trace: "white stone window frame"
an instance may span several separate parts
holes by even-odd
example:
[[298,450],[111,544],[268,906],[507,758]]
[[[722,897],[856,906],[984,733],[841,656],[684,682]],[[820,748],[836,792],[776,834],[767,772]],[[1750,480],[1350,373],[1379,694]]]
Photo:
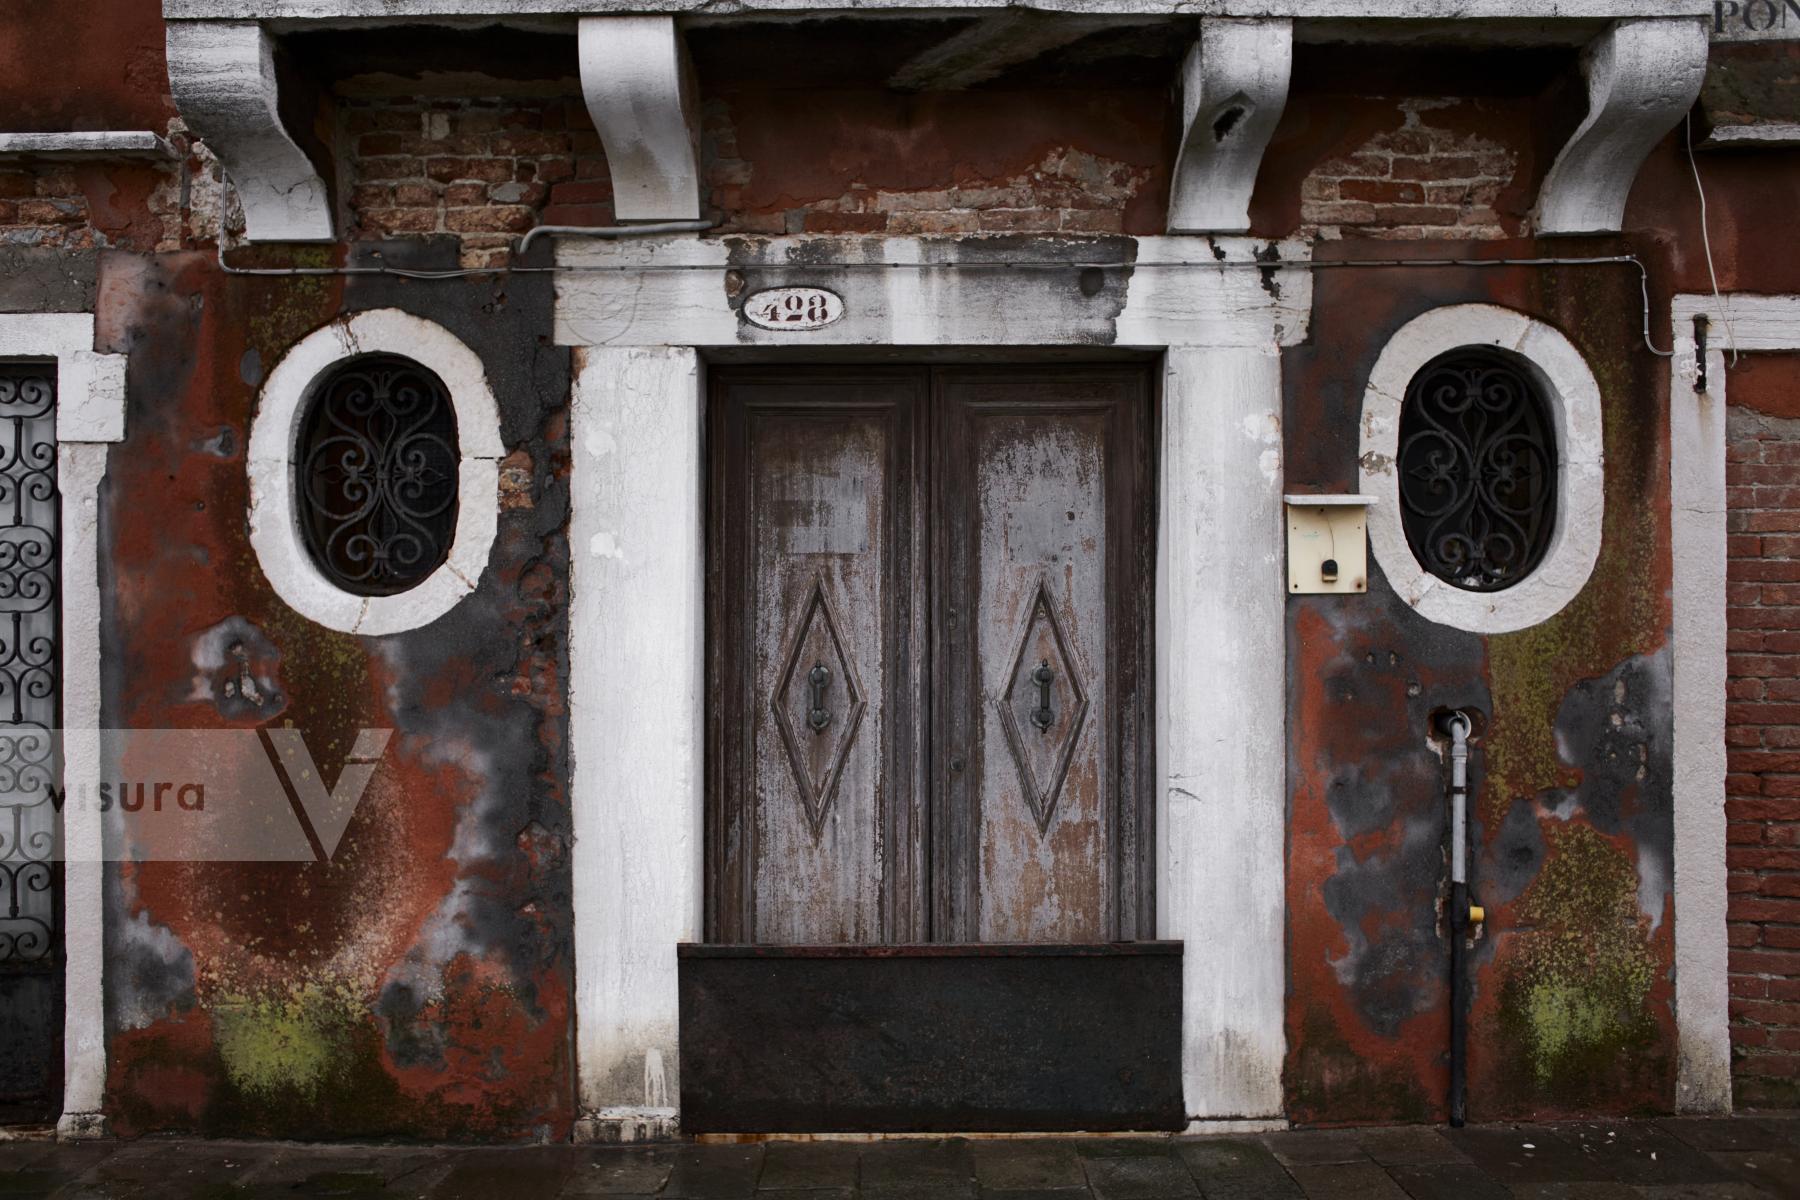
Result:
[[[0,313],[0,359],[52,359],[56,362],[58,487],[61,498],[61,647],[64,783],[77,794],[97,784],[100,763],[101,663],[98,507],[110,445],[124,439],[126,357],[94,352],[95,320],[91,313]],[[102,1136],[107,1130],[102,1108],[107,1069],[104,1006],[102,814],[85,806],[72,806],[64,812],[64,985],[63,1110],[57,1125],[59,1138]]]
[[[383,308],[346,315],[304,337],[289,350],[265,381],[251,429],[247,460],[251,541],[265,575],[279,597],[297,612],[325,627],[364,636],[378,636],[423,627],[444,615],[476,587],[497,534],[500,459],[504,456],[497,403],[479,356],[445,327],[402,310]],[[319,569],[302,533],[294,458],[301,427],[317,388],[332,372],[354,360],[376,354],[401,356],[433,372],[446,388],[456,424],[459,456],[457,514],[448,557],[433,573],[408,590],[387,596],[367,596],[339,587]]]
[[[1370,375],[1364,394],[1361,423],[1360,484],[1362,493],[1378,500],[1368,516],[1371,547],[1389,584],[1404,602],[1430,621],[1481,634],[1508,633],[1542,623],[1559,613],[1587,584],[1598,556],[1604,513],[1604,457],[1602,409],[1598,385],[1583,356],[1559,330],[1525,314],[1492,304],[1458,304],[1433,309],[1405,323],[1385,344]],[[1409,384],[1420,370],[1442,354],[1469,347],[1498,349],[1529,371],[1549,412],[1556,440],[1557,472],[1555,525],[1543,558],[1528,576],[1503,590],[1480,592],[1457,587],[1429,571],[1417,560],[1405,533],[1396,469],[1401,415]]]

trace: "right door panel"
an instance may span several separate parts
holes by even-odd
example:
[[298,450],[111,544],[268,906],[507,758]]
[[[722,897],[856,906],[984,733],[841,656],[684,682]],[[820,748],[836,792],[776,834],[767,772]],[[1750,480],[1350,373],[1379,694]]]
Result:
[[941,557],[946,569],[938,617],[942,704],[936,742],[945,803],[940,830],[942,922],[963,940],[991,942],[1091,942],[1138,937],[1142,897],[1137,796],[1141,732],[1142,611],[1148,540],[1140,477],[1144,461],[1141,375],[1131,371],[997,372],[939,372]]

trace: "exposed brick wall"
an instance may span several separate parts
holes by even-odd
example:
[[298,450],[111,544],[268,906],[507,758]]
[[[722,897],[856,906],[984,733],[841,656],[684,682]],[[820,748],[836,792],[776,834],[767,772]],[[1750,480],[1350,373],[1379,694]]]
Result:
[[[802,194],[767,197],[771,177],[777,181],[784,164],[744,158],[729,103],[715,100],[704,108],[704,129],[709,197],[730,231],[761,234],[862,233],[909,235],[985,232],[1119,233],[1124,230],[1126,211],[1152,178],[1152,169],[1065,145],[1046,148],[1033,160],[1002,173],[984,174],[972,167],[946,169],[940,177],[910,188],[896,181],[866,183],[847,170],[835,195]],[[831,154],[830,147],[820,147],[821,156]]]
[[1518,155],[1502,143],[1471,127],[1469,102],[1450,99],[1411,98],[1396,103],[1402,118],[1398,127],[1377,134],[1351,151],[1319,163],[1303,180],[1301,190],[1302,233],[1330,238],[1341,237],[1494,239],[1519,235],[1523,222],[1503,214],[1497,206],[1518,168]]
[[110,248],[141,252],[171,252],[215,241],[222,215],[230,227],[242,229],[241,214],[233,203],[225,214],[223,176],[216,160],[200,145],[190,143],[178,121],[165,132],[180,158],[174,160],[62,162],[30,160],[0,164],[0,244],[74,251]]
[[[1126,229],[1133,204],[1151,203],[1159,213],[1165,180],[1135,142],[1158,143],[1156,130],[1118,136],[1133,144],[1137,162],[1017,129],[1017,145],[986,145],[967,152],[932,140],[965,116],[934,118],[942,124],[899,131],[874,126],[874,136],[916,140],[912,152],[835,144],[812,133],[772,147],[780,134],[758,104],[714,98],[703,106],[703,167],[707,206],[726,232],[765,234],[1037,232],[1116,233]],[[608,224],[614,220],[611,186],[601,144],[579,95],[538,100],[435,100],[399,98],[345,100],[340,107],[351,239],[450,233],[460,238],[465,265],[500,265],[519,235],[537,224]],[[967,100],[970,105],[1033,107],[1029,97]],[[741,110],[755,126],[754,148],[739,136]],[[860,129],[840,136],[852,141],[868,132]]]
[[20,169],[0,170],[0,240],[7,244],[36,246],[75,250],[92,248],[94,241],[89,219],[87,200],[69,169]]
[[[1769,415],[1733,404],[1728,423],[1728,578],[1727,823],[1729,886],[1730,999],[1734,1087],[1740,1105],[1788,1106],[1800,1101],[1800,419]],[[1742,381],[1734,375],[1730,386],[1735,400]]]
[[450,233],[461,238],[465,266],[504,264],[517,237],[537,224],[605,225],[614,222],[611,184],[598,135],[579,96],[530,100],[418,100],[405,98],[345,102],[340,110],[349,175],[350,239]]

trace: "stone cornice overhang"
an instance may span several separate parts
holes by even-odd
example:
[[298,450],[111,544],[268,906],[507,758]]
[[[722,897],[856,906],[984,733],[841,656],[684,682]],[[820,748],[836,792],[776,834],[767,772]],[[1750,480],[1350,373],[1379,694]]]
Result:
[[[686,25],[744,20],[921,16],[973,19],[889,84],[917,89],[961,87],[983,78],[981,63],[1011,64],[1108,22],[1192,21],[1195,39],[1180,72],[1182,135],[1169,206],[1171,233],[1238,233],[1249,229],[1249,204],[1264,151],[1286,105],[1296,41],[1430,38],[1500,46],[1549,41],[1581,46],[1589,112],[1555,159],[1539,194],[1537,230],[1548,235],[1617,232],[1631,184],[1648,150],[1690,109],[1704,74],[1711,0],[1071,0],[861,0],[823,4],[792,0],[248,0],[164,0],[171,88],[186,121],[216,152],[242,198],[249,240],[329,241],[334,237],[330,195],[320,170],[282,124],[274,57],[279,36],[298,30],[377,24],[520,23],[566,29],[578,37],[583,93],[607,153],[620,222],[692,221],[702,215],[696,87],[683,32]],[[1067,25],[1067,37],[1044,29],[1045,22]]]
[[811,16],[839,16],[886,12],[920,13],[945,16],[976,15],[1004,8],[1084,15],[1263,18],[1306,20],[1380,19],[1403,23],[1426,20],[1605,20],[1625,18],[1711,17],[1713,0],[1165,0],[852,0],[830,4],[805,0],[375,0],[164,0],[164,16],[171,20],[239,20],[313,22],[344,19],[410,22],[443,18],[502,18],[541,15],[660,15],[721,17],[787,14]]

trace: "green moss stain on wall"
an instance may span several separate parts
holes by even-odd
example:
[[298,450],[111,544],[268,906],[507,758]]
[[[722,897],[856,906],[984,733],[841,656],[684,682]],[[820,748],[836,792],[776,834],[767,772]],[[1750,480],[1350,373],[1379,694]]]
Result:
[[1661,1054],[1659,1026],[1648,1004],[1657,966],[1637,904],[1638,871],[1623,853],[1590,827],[1570,824],[1550,831],[1551,852],[1543,871],[1521,903],[1521,920],[1528,928],[1513,935],[1513,948],[1499,967],[1502,974],[1499,1010],[1501,1053],[1510,1064],[1509,1083],[1519,1099],[1534,1097],[1558,1106],[1603,1103],[1618,1092],[1623,1075],[1634,1076]]
[[1577,778],[1559,759],[1554,725],[1565,694],[1577,681],[1600,677],[1628,658],[1653,651],[1662,643],[1668,623],[1666,573],[1660,562],[1664,516],[1657,500],[1666,490],[1661,434],[1663,421],[1651,393],[1635,372],[1643,351],[1617,319],[1620,304],[1638,302],[1592,272],[1554,276],[1556,289],[1570,293],[1559,306],[1574,318],[1563,326],[1583,353],[1599,387],[1603,412],[1604,506],[1599,555],[1589,582],[1564,610],[1550,620],[1521,631],[1490,636],[1488,650],[1493,719],[1485,744],[1487,783],[1481,803],[1483,819],[1497,825],[1516,798],[1530,798],[1547,789],[1573,786]]
[[316,1099],[329,1074],[340,1066],[348,1050],[351,1029],[361,1015],[348,996],[333,995],[317,987],[307,985],[284,997],[220,1000],[212,1008],[217,1048],[228,1079],[241,1091],[265,1099],[286,1098],[310,1103]]

